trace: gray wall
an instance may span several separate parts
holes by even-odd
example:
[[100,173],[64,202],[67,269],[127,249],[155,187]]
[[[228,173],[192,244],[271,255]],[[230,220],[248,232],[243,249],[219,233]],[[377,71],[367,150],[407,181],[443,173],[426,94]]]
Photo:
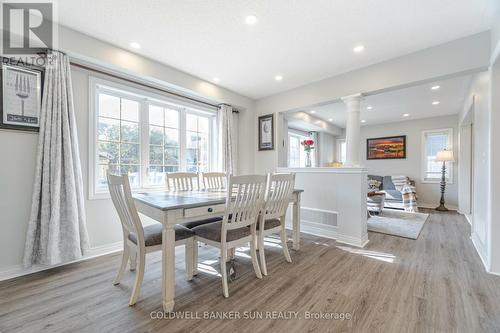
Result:
[[[421,141],[422,131],[427,130],[449,128],[453,128],[453,145],[455,152],[458,146],[457,143],[457,133],[458,115],[437,117],[370,126],[364,126],[361,128],[362,146],[362,160],[364,164],[368,169],[369,174],[382,175],[405,175],[416,181],[417,192],[420,204],[439,205],[440,193],[439,183],[424,183],[421,176],[422,166],[422,146]],[[396,136],[399,135],[407,135],[407,159],[382,160],[366,160],[366,139],[387,136]],[[456,162],[453,168],[454,173],[453,180],[453,184],[448,184],[446,191],[446,201],[449,206],[455,208],[458,206],[458,166]]]

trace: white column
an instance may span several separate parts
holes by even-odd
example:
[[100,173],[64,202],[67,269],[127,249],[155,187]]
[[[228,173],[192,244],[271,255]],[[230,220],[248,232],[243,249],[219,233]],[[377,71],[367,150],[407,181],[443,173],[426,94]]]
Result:
[[360,103],[362,99],[362,94],[353,94],[355,95],[346,96],[341,98],[344,103],[345,103],[347,108],[346,113],[346,161],[345,165],[352,167],[357,167],[361,165],[360,156],[360,149],[361,145],[360,138]]

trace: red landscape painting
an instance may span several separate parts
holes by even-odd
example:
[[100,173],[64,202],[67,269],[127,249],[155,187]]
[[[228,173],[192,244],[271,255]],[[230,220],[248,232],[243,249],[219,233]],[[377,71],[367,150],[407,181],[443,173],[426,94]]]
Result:
[[367,159],[402,159],[406,158],[406,136],[396,136],[394,137],[388,137],[367,139]]

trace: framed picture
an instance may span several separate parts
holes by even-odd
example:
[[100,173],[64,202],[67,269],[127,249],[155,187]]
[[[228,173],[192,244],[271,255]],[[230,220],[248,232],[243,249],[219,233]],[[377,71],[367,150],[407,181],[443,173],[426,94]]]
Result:
[[385,137],[377,138],[373,138],[367,139],[367,160],[388,159],[406,159],[406,136],[404,135],[402,136]]
[[39,131],[43,76],[44,70],[40,67],[8,63],[3,61],[1,70],[0,81],[2,88],[0,91],[0,129],[9,129],[31,131]]
[[274,122],[273,113],[268,115],[260,116],[258,119],[259,130],[258,133],[258,141],[259,139],[258,145],[259,151],[266,150],[274,150]]

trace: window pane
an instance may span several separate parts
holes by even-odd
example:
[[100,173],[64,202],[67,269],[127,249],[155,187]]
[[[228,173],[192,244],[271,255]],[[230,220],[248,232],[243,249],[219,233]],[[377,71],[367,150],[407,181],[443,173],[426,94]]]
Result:
[[163,145],[163,127],[154,126],[150,126],[150,144],[159,145]]
[[200,117],[198,118],[199,132],[204,133],[208,133],[209,131],[209,119],[206,117]]
[[99,117],[98,132],[98,139],[100,140],[113,141],[119,141],[120,137],[120,121],[118,120],[111,119]]
[[163,165],[163,150],[162,146],[150,146],[149,163],[152,165]]
[[164,168],[161,166],[153,166],[149,167],[148,177],[148,181],[150,185],[161,185],[165,184],[165,175]]
[[166,147],[165,150],[165,165],[179,165],[179,149],[177,148]]
[[165,138],[165,145],[168,146],[178,146],[179,144],[179,132],[177,129],[173,129],[167,128],[165,130],[166,137]]
[[104,142],[100,141],[99,144],[98,154],[99,158],[99,163],[102,164],[118,164],[119,162],[119,145],[118,143],[108,142]]
[[119,119],[120,117],[120,98],[101,93],[99,93],[99,116],[115,118],[115,119]]
[[199,137],[198,133],[194,132],[187,132],[186,135],[186,146],[189,150],[189,148],[197,149],[199,146],[200,137]]
[[164,111],[163,113],[163,108],[157,106],[151,105],[149,105],[149,122],[150,124],[159,126],[163,126],[164,122],[163,121]]
[[117,165],[114,165],[102,164],[98,166],[98,171],[97,188],[99,191],[103,191],[107,189],[107,170],[109,169],[112,174],[119,174],[119,169]]
[[179,111],[175,110],[167,109],[165,111],[165,126],[168,127],[175,128],[179,128]]
[[189,165],[188,163],[187,168],[187,172],[198,172],[198,168],[197,165]]
[[139,128],[138,123],[130,122],[126,121],[122,121],[121,124],[121,141],[123,142],[127,142],[138,143],[139,141]]
[[140,159],[139,158],[139,145],[137,144],[121,144],[120,146],[121,150],[120,155],[122,165],[123,164],[139,164]]
[[198,131],[197,121],[198,117],[195,115],[191,114],[187,113],[189,114],[186,114],[186,129],[189,131]]
[[186,160],[188,165],[193,164],[197,164],[198,162],[198,150],[194,149],[187,149],[186,152]]
[[138,165],[125,165],[121,164],[120,170],[121,174],[128,174],[131,187],[138,187],[140,183],[140,166]]
[[136,101],[121,98],[121,118],[125,120],[137,122],[139,121],[139,103]]
[[165,166],[164,168],[165,172],[177,172],[179,171],[179,167],[177,166]]

